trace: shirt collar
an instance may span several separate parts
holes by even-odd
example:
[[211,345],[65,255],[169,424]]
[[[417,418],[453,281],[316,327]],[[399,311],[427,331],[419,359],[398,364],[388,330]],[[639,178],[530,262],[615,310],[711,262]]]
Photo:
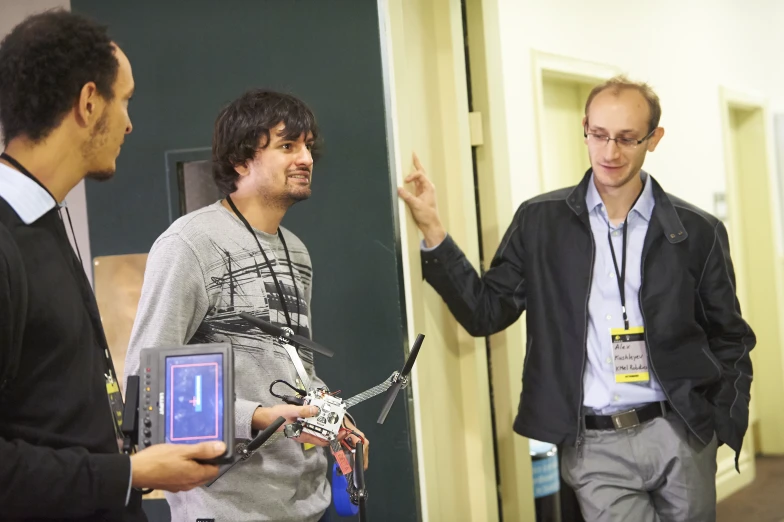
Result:
[[0,163],[0,198],[4,199],[13,209],[24,223],[28,225],[36,221],[58,204],[46,190],[33,180],[7,165]]
[[[644,183],[644,187],[642,193],[631,210],[634,211],[647,221],[650,221],[655,203],[652,190],[652,184],[649,179],[648,175],[645,171],[641,171],[640,175]],[[592,173],[588,186],[586,196],[586,203],[588,212],[590,212],[603,203],[594,182],[594,176]]]

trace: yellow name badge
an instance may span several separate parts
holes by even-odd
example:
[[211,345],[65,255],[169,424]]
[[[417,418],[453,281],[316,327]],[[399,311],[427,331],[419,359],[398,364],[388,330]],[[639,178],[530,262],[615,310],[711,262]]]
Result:
[[615,381],[619,383],[640,383],[649,381],[648,359],[643,327],[634,327],[627,330],[623,329],[611,329],[611,336]]
[[122,427],[123,399],[117,382],[110,377],[106,377],[106,389],[111,409],[114,414],[116,421],[115,427],[119,429]]
[[115,381],[111,380],[107,380],[106,386],[107,390],[107,394],[110,396],[115,393],[119,393],[120,392],[118,384]]

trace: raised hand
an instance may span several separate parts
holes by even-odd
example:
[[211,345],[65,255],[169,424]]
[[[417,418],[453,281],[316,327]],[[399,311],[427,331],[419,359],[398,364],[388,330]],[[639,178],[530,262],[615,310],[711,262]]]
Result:
[[403,187],[398,187],[398,195],[407,205],[418,227],[423,233],[426,245],[430,247],[436,246],[444,240],[446,232],[441,222],[438,212],[435,186],[427,176],[424,168],[414,152],[413,157],[413,168],[411,172],[405,179],[405,183],[414,183],[414,193]]

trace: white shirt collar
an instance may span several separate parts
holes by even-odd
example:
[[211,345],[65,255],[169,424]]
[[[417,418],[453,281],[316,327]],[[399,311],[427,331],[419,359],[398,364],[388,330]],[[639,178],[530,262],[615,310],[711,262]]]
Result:
[[[649,182],[651,178],[646,171],[641,171],[640,175],[644,184],[643,191],[633,207],[630,211],[635,211],[647,221],[650,221],[655,203],[654,196],[652,192],[652,183]],[[593,174],[592,173],[586,195],[586,204],[589,212],[593,211],[596,207],[604,204],[595,186]]]
[[14,210],[23,222],[28,225],[36,221],[58,204],[47,191],[35,181],[18,171],[0,162],[0,198],[4,199]]

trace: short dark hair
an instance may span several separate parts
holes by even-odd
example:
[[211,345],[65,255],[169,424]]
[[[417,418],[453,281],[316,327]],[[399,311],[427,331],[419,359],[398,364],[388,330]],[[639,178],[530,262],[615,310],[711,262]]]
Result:
[[594,87],[588,97],[585,106],[585,115],[587,118],[589,108],[594,98],[600,93],[606,90],[610,90],[613,95],[617,96],[621,90],[636,90],[644,97],[649,107],[650,116],[648,132],[651,132],[659,126],[662,110],[659,98],[652,88],[648,83],[632,81],[624,75],[618,75]]
[[314,142],[312,150],[314,161],[317,159],[319,150],[319,132],[315,117],[310,108],[301,100],[291,95],[263,89],[254,89],[248,91],[220,111],[215,123],[212,147],[212,172],[216,184],[223,194],[230,194],[237,190],[236,183],[239,177],[235,167],[244,164],[253,159],[258,151],[265,148],[270,142],[270,131],[280,124],[284,124],[284,139],[295,140],[304,135],[312,134]]
[[119,67],[112,42],[108,35],[106,27],[86,18],[58,9],[30,16],[15,27],[0,43],[0,119],[6,144],[18,136],[24,136],[37,143],[46,138],[59,124],[78,99],[84,84],[95,82],[99,94],[108,101],[114,97],[113,87]]

